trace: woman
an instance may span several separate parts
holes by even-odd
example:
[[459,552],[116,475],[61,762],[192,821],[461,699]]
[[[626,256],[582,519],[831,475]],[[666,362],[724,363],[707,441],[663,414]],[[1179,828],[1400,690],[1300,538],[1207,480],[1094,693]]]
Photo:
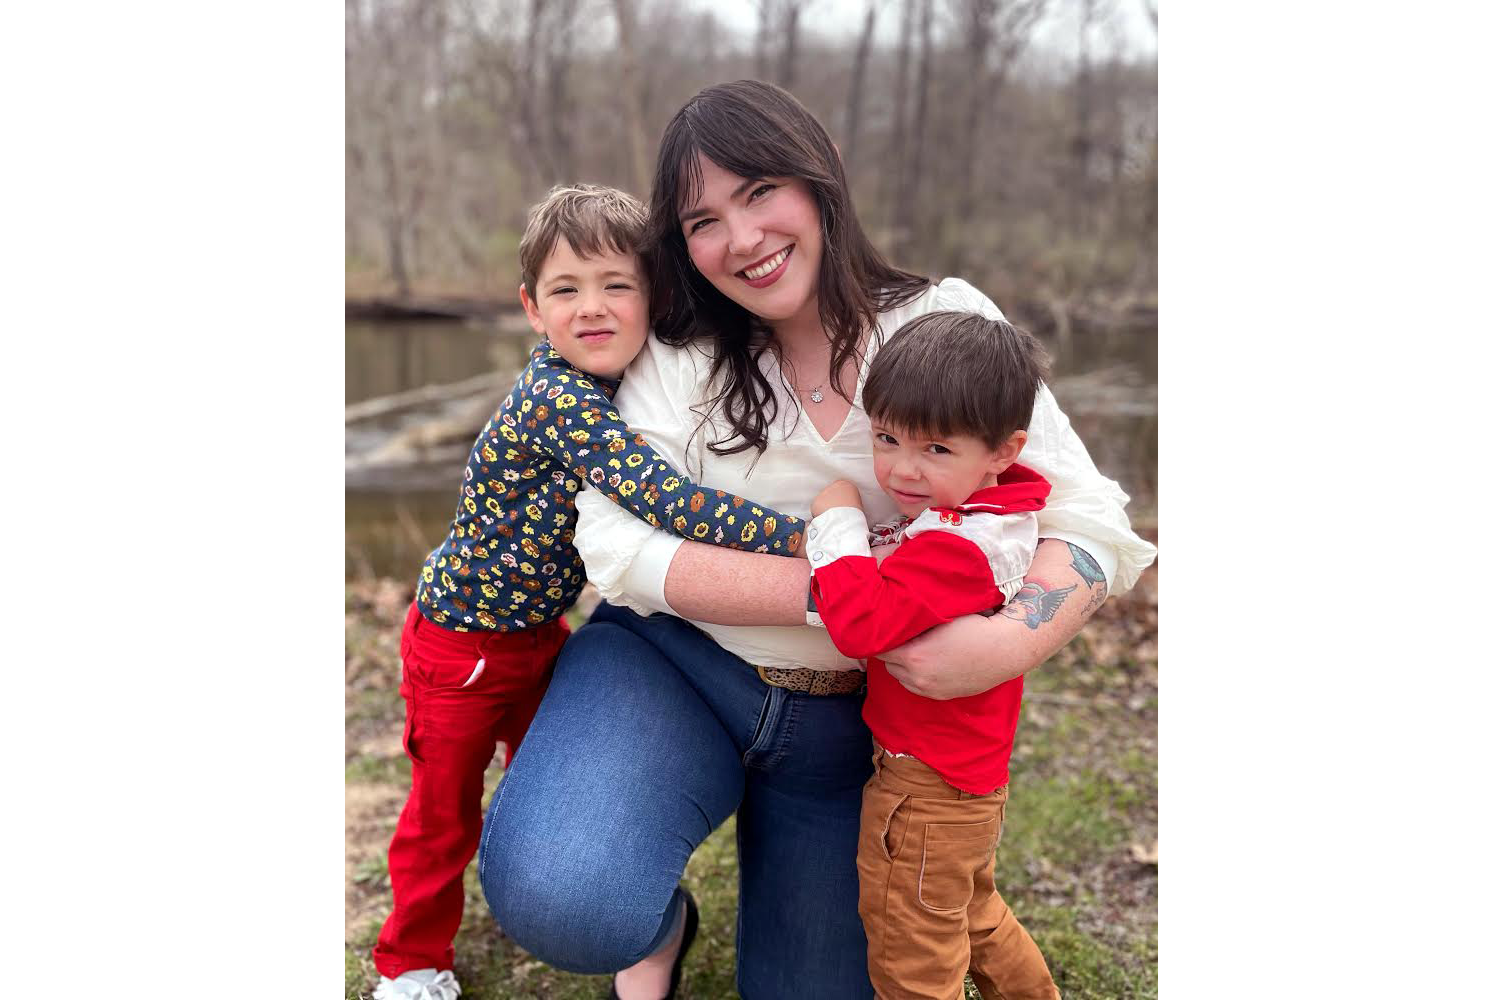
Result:
[[[519,944],[558,967],[583,972],[618,971],[614,991],[626,1000],[671,993],[695,910],[677,882],[693,849],[735,810],[741,875],[737,987],[748,1000],[870,997],[854,865],[861,787],[871,772],[871,737],[860,721],[861,675],[807,619],[808,564],[798,560],[683,542],[624,515],[597,494],[584,492],[576,541],[590,577],[608,600],[563,650],[548,694],[491,805],[481,849],[480,879],[498,923]],[[701,482],[801,512],[833,478],[855,482],[874,521],[897,513],[872,478],[870,428],[856,400],[866,363],[882,339],[911,317],[940,308],[1001,313],[978,291],[953,278],[937,285],[887,265],[861,232],[835,147],[821,125],[790,95],[766,84],[744,81],[703,90],[676,114],[664,133],[652,195],[654,315],[657,336],[630,369],[616,400],[624,418]],[[1048,391],[1041,390],[1022,460],[1054,483],[1049,506],[1039,516],[1041,543],[1028,579],[1038,585],[1037,613],[962,620],[940,627],[884,657],[906,687],[940,699],[979,692],[1031,669],[1071,638],[1102,600],[1131,586],[1154,552],[1127,527],[1121,490],[1099,475]]]

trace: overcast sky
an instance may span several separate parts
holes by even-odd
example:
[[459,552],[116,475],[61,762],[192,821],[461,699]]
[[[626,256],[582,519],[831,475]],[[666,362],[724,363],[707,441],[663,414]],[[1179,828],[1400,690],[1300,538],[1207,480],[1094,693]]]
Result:
[[[840,38],[852,36],[859,32],[869,0],[809,0],[800,25],[805,32]],[[1157,47],[1156,33],[1141,0],[1116,0],[1105,5],[1113,25],[1106,30],[1118,32],[1128,52],[1152,55]],[[1072,55],[1075,51],[1079,9],[1077,0],[1057,0],[1038,28],[1035,41],[1042,48]],[[757,20],[755,0],[686,0],[685,6],[700,9],[712,9],[728,27],[750,36],[756,32]],[[880,0],[876,34],[880,41],[890,42],[895,39],[901,19],[903,0]],[[1107,52],[1109,39],[1102,34],[1093,47],[1096,52]],[[936,4],[936,16],[946,16],[946,4]]]

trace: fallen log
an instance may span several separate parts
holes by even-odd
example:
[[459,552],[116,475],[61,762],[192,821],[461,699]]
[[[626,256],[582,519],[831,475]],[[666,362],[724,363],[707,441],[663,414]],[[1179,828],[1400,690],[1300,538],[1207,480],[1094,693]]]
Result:
[[514,381],[516,376],[492,372],[488,372],[459,382],[440,385],[429,385],[347,405],[345,418],[347,424],[378,418],[482,393],[496,393]]
[[509,311],[518,311],[516,301],[441,297],[398,297],[377,296],[364,298],[346,298],[346,318],[353,319],[382,321],[410,319],[453,320],[489,319]]

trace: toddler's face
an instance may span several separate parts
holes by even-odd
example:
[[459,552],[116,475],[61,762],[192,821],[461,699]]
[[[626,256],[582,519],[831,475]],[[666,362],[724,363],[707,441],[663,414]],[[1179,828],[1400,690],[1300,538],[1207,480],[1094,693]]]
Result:
[[963,502],[984,485],[994,485],[993,477],[1007,468],[1016,457],[1022,442],[1015,442],[1016,435],[1006,440],[997,448],[990,448],[979,438],[961,435],[942,437],[907,431],[872,420],[874,471],[878,484],[896,503],[903,514],[912,518],[930,507],[952,507]]
[[565,239],[559,239],[541,267],[536,284],[536,302],[528,295],[524,284],[519,293],[532,328],[547,337],[554,350],[578,369],[592,375],[618,378],[644,345],[648,330],[647,288],[637,255],[610,250],[596,257],[580,257]]

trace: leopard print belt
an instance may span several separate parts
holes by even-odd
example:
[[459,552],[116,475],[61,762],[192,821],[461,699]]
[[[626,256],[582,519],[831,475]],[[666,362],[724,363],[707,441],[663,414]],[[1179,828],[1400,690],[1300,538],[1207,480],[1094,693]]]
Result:
[[850,694],[860,690],[865,682],[865,673],[861,670],[815,670],[808,668],[773,668],[757,666],[756,670],[760,678],[767,684],[796,692],[819,696]]

